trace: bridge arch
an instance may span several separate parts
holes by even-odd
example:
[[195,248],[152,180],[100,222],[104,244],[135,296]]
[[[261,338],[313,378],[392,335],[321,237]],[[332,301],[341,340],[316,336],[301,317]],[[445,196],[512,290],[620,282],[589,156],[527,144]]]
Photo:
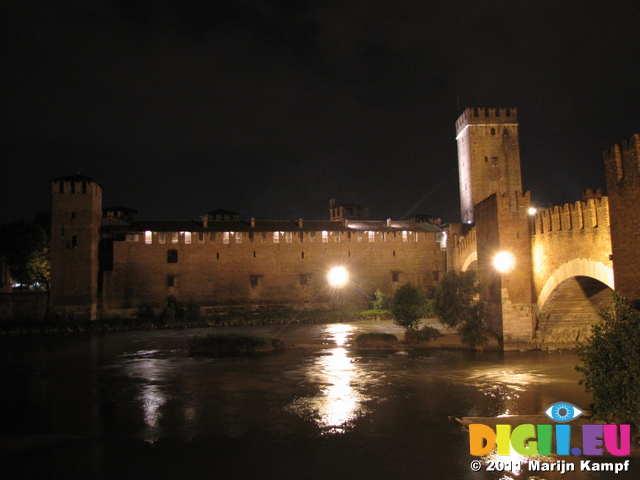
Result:
[[477,266],[478,254],[477,256],[477,251],[473,250],[467,257],[463,263],[461,270],[462,271],[464,272],[471,268],[473,268],[474,263],[474,261]]
[[537,301],[538,311],[542,311],[544,305],[549,297],[556,287],[569,278],[582,276],[594,278],[606,285],[613,290],[614,284],[613,269],[600,262],[588,259],[581,258],[575,259],[565,263],[559,267],[549,276],[538,297]]

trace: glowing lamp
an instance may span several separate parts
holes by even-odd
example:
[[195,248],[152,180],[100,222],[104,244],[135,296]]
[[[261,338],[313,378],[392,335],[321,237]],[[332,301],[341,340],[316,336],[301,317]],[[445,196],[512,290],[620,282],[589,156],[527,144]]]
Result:
[[504,251],[497,254],[494,258],[493,265],[499,272],[504,273],[510,272],[515,266],[515,257],[510,252]]
[[537,213],[537,209],[534,207],[530,207],[528,210],[528,214],[532,216],[536,214]]
[[329,270],[328,276],[328,281],[330,285],[336,288],[343,287],[348,282],[349,276],[347,271],[344,267],[334,267]]

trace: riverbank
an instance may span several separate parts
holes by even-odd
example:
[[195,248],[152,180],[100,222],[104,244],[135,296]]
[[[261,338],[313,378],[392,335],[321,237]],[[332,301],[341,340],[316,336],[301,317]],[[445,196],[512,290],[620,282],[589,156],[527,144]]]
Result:
[[0,322],[0,335],[46,335],[92,333],[102,333],[151,330],[177,330],[199,328],[210,328],[305,324],[318,324],[355,322],[367,320],[388,320],[392,318],[388,311],[382,310],[337,310],[335,311],[291,311],[224,314],[210,317],[179,318],[170,321],[161,317],[142,316],[135,318],[107,318],[90,321],[59,319],[54,319],[42,321],[32,320],[7,320]]

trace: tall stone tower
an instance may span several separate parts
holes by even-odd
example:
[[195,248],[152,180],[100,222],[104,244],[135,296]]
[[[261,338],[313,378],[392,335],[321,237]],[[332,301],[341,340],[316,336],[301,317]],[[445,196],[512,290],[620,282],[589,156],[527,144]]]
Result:
[[97,303],[99,264],[98,252],[100,227],[102,216],[102,186],[90,178],[80,175],[73,175],[52,180],[51,271],[51,308],[57,313],[78,317],[96,319]]
[[607,188],[609,200],[610,226],[615,288],[630,300],[640,300],[640,271],[637,267],[637,262],[640,257],[640,213],[638,209],[640,204],[640,134],[634,134],[631,139],[613,147],[604,153]]
[[[461,208],[462,223],[474,223],[474,207],[483,200],[494,193],[501,195],[508,192],[522,192],[522,185],[518,133],[517,112],[516,108],[467,108],[456,122]],[[514,197],[513,205],[517,204]]]

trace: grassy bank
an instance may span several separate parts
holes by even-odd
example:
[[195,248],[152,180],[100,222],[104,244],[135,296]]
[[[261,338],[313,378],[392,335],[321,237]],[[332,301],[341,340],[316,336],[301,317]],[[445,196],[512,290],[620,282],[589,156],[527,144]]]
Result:
[[26,335],[92,333],[171,329],[202,328],[271,325],[352,322],[366,320],[383,320],[391,318],[386,310],[336,310],[334,311],[298,311],[252,312],[230,313],[207,317],[194,316],[190,317],[178,317],[174,319],[141,315],[136,318],[104,318],[93,321],[62,318],[51,318],[46,320],[18,319],[0,321],[0,335]]

